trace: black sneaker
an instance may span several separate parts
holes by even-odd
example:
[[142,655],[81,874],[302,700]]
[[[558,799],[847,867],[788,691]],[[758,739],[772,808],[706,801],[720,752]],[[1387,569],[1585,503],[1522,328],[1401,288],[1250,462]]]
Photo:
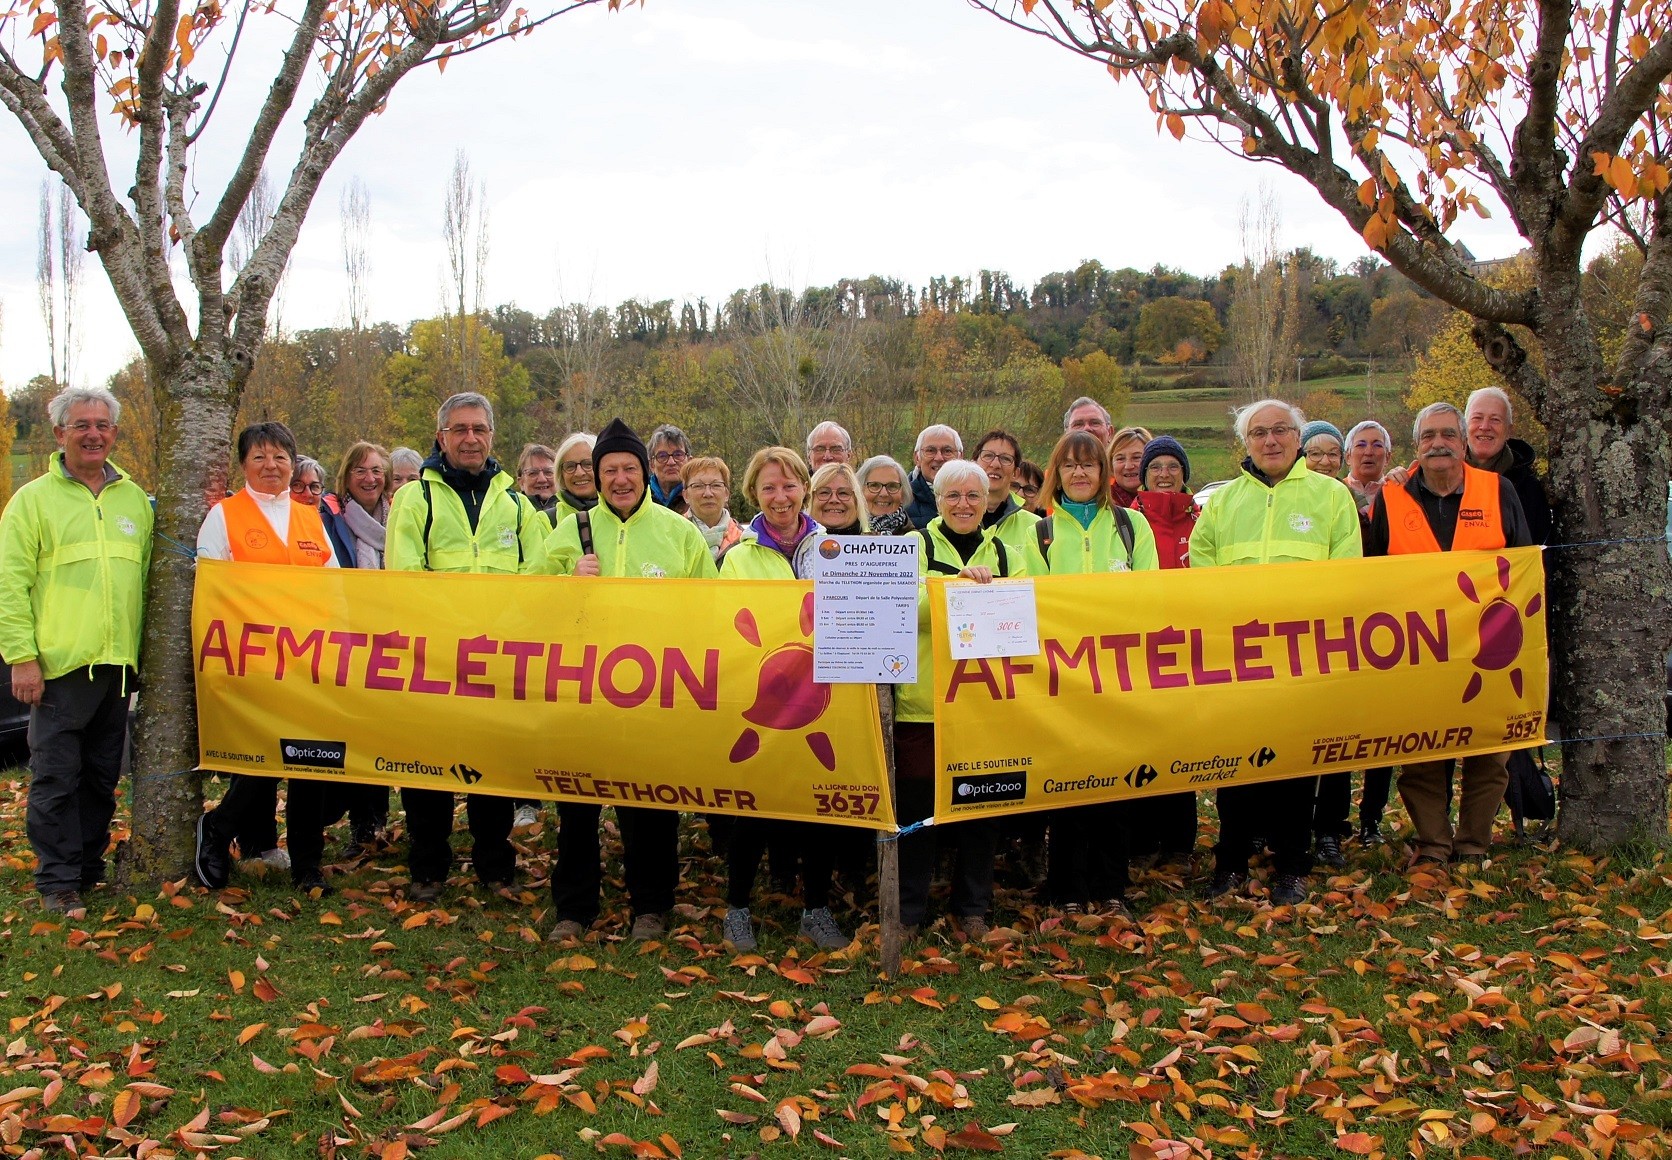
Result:
[[210,889],[222,889],[227,885],[231,868],[230,842],[217,834],[210,812],[205,812],[199,816],[196,828],[196,841],[194,859],[194,873],[201,884]]
[[1205,900],[1212,900],[1239,893],[1248,880],[1246,874],[1234,871],[1221,871],[1215,873],[1211,881],[1200,890],[1200,897]]
[[1307,880],[1304,875],[1278,875],[1270,888],[1270,898],[1273,905],[1296,905],[1304,901],[1308,897]]
[[1342,851],[1339,838],[1333,835],[1320,835],[1316,842],[1316,854],[1318,861],[1326,866],[1337,869],[1344,868],[1346,864],[1346,859]]
[[1379,824],[1361,824],[1358,830],[1358,840],[1360,845],[1367,849],[1379,846],[1383,841],[1381,829]]

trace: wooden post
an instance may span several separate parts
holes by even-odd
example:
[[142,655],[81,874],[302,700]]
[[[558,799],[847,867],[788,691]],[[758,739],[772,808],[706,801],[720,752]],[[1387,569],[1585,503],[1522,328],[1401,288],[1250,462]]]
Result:
[[[879,830],[877,843],[878,859],[878,892],[882,975],[891,979],[897,978],[900,972],[902,943],[899,894],[899,849],[896,834]],[[895,686],[878,684],[878,704],[890,797],[897,809],[897,785],[893,731]]]

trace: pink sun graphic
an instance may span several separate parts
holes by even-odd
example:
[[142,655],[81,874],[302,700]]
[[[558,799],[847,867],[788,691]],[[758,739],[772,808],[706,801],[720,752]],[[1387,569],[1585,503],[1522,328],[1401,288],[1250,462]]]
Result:
[[[1468,703],[1477,697],[1483,689],[1483,672],[1508,670],[1511,686],[1518,697],[1523,695],[1524,675],[1520,667],[1512,667],[1519,658],[1525,638],[1523,619],[1538,615],[1542,606],[1541,594],[1534,593],[1524,610],[1518,609],[1502,594],[1485,603],[1479,622],[1479,649],[1472,662],[1478,670],[1471,675],[1462,697],[1462,703]],[[1460,572],[1457,579],[1458,588],[1472,603],[1481,604],[1482,600],[1471,577],[1465,572]],[[1510,584],[1510,562],[1500,555],[1497,559],[1496,576],[1502,593],[1508,593]]]
[[[794,642],[773,649],[761,660],[754,702],[741,716],[752,725],[780,731],[797,731],[809,728],[823,716],[831,701],[831,686],[813,681],[813,649],[807,644]],[[823,767],[834,773],[837,763],[831,738],[822,730],[805,734],[806,744]],[[733,765],[758,755],[762,738],[755,728],[745,728],[731,749],[729,759]],[[744,609],[738,612],[733,625],[742,637],[758,649],[763,646],[752,610]],[[810,638],[813,630],[813,594],[806,593],[800,611],[801,634]]]

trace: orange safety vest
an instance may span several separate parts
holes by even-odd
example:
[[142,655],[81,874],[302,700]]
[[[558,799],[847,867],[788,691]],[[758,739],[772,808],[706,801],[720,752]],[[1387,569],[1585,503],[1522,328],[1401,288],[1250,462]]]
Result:
[[[1495,473],[1465,465],[1464,486],[1452,546],[1455,551],[1500,549],[1506,546],[1500,501],[1500,477]],[[1419,503],[1402,487],[1383,487],[1379,498],[1386,506],[1390,555],[1435,552],[1442,550]]]
[[221,502],[233,561],[325,567],[333,552],[318,511],[308,506],[291,500],[288,542],[282,541],[248,491],[242,489]]

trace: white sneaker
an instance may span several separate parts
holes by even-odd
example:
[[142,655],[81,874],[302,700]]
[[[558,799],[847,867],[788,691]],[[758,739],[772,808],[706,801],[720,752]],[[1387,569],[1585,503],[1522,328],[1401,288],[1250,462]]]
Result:
[[513,830],[520,831],[533,827],[538,822],[538,815],[534,806],[525,804],[517,807],[514,814],[513,825]]
[[257,859],[272,869],[278,871],[288,871],[291,867],[291,859],[287,851],[282,848],[274,848],[261,853]]

